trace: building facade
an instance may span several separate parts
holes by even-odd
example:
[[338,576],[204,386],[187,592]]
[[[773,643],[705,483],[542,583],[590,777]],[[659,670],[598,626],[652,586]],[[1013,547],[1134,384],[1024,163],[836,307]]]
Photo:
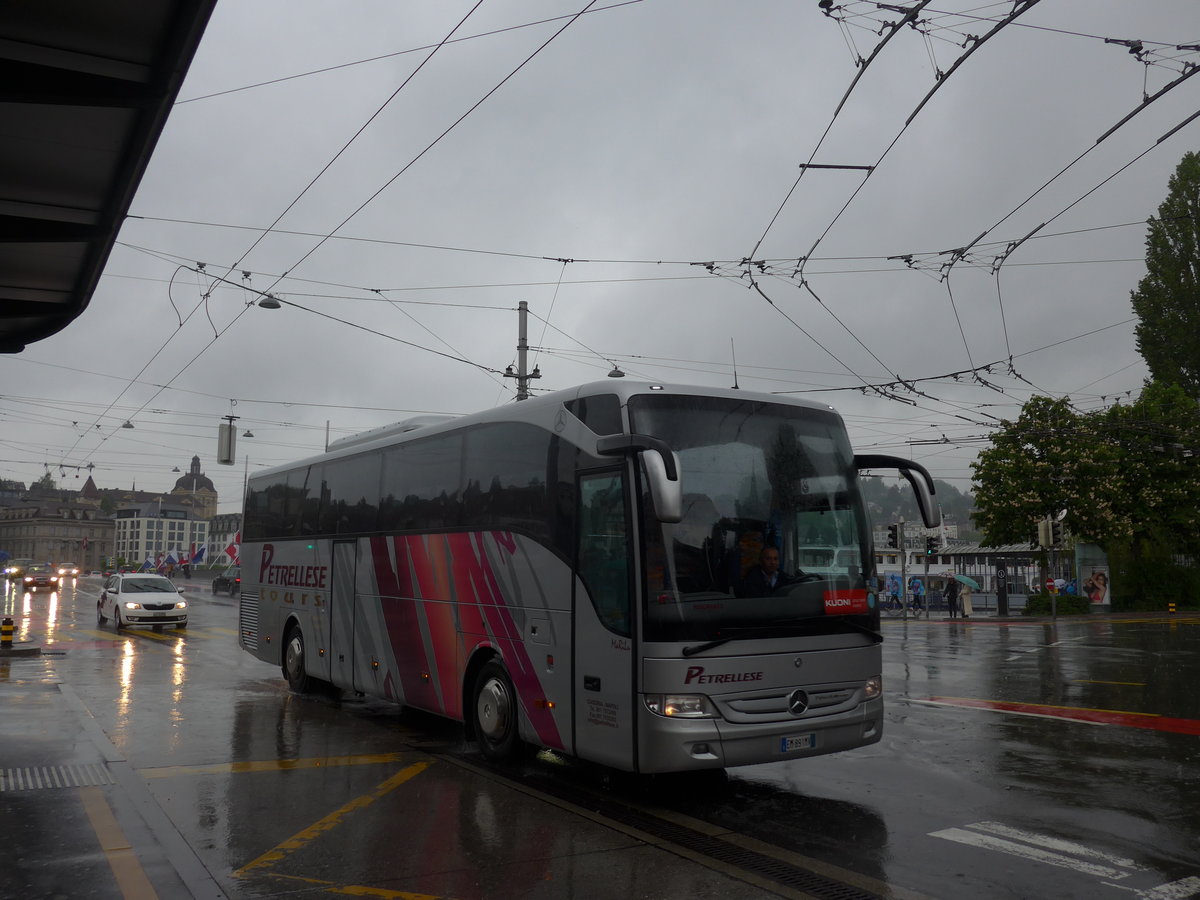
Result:
[[14,558],[27,558],[46,563],[74,562],[85,572],[102,569],[106,556],[112,551],[113,521],[94,506],[74,500],[41,500],[0,508],[0,546]]
[[115,517],[114,556],[129,566],[138,567],[148,562],[155,568],[163,567],[171,559],[178,565],[190,560],[196,549],[208,546],[208,522],[192,518],[190,509],[157,502],[130,505],[117,510]]

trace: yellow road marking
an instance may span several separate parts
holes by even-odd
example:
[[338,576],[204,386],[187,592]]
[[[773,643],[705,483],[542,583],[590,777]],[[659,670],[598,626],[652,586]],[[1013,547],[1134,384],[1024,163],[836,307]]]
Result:
[[418,762],[407,767],[381,783],[373,790],[350,801],[337,810],[273,848],[233,873],[235,877],[242,877],[249,872],[282,861],[290,854],[305,847],[310,842],[341,824],[344,818],[354,811],[364,808],[428,768],[433,762]]
[[141,866],[132,847],[117,822],[100,788],[88,785],[79,789],[84,808],[123,896],[127,900],[156,900],[157,895]]
[[189,766],[175,766],[139,769],[139,774],[146,778],[165,778],[190,775],[235,774],[310,769],[329,767],[397,763],[412,755],[401,753],[382,753],[310,758],[290,760],[265,760]]
[[74,629],[72,633],[76,635],[87,635],[102,639],[115,640],[120,636],[114,631],[103,631],[96,629]]
[[358,885],[339,885],[334,882],[318,879],[269,873],[272,877],[283,880],[295,881],[307,884],[320,886],[330,893],[354,896],[364,896],[384,898],[388,900],[448,900],[444,896],[410,892],[389,890],[375,887]]
[[174,641],[183,637],[183,631],[177,634],[157,633],[146,629],[151,626],[135,628],[127,626],[125,630],[132,634],[142,637],[146,637],[159,641]]

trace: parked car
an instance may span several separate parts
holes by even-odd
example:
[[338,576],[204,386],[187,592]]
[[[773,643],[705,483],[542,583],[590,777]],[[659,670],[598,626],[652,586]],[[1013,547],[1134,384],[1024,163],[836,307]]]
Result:
[[24,589],[28,591],[47,590],[57,590],[59,583],[59,577],[55,568],[47,564],[31,564],[25,570],[22,579]]
[[10,559],[3,570],[10,580],[15,580],[23,577],[27,568],[35,562],[31,559],[22,558],[18,559]]
[[59,563],[58,570],[58,575],[64,577],[76,577],[80,575],[80,569],[78,565],[72,562]]
[[97,603],[97,620],[102,626],[110,617],[118,629],[133,625],[151,625],[158,631],[166,624],[181,629],[188,627],[187,601],[180,595],[184,591],[164,576],[152,573],[120,573],[107,577]]
[[212,585],[212,592],[215,594],[223,592],[228,593],[231,597],[240,593],[240,566],[231,566],[222,573],[214,578]]

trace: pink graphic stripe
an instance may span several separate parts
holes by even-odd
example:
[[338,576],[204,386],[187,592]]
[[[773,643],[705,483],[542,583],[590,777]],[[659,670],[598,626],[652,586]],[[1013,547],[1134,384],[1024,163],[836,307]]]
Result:
[[544,693],[534,665],[528,655],[520,633],[506,604],[498,581],[486,557],[485,542],[490,539],[504,547],[508,534],[453,534],[447,537],[453,559],[454,577],[460,603],[476,603],[489,630],[498,642],[523,709],[535,728],[540,742],[547,747],[562,748],[563,744],[551,710],[531,706],[527,700],[534,697],[543,697]]

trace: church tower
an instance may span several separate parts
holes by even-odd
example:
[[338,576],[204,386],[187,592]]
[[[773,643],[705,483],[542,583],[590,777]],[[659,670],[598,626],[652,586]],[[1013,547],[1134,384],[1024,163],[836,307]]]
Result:
[[191,507],[196,518],[207,521],[213,518],[216,514],[218,498],[214,484],[201,470],[199,456],[193,456],[189,472],[178,479],[170,494],[176,504]]

